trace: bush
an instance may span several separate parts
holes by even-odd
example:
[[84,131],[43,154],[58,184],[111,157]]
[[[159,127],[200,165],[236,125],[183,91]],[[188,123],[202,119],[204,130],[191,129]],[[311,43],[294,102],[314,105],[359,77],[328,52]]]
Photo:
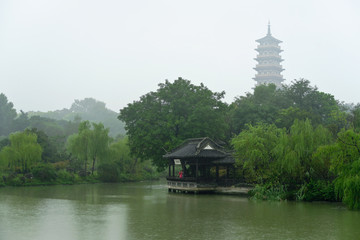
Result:
[[347,176],[342,178],[338,178],[335,182],[335,190],[337,194],[338,199],[341,199],[344,204],[350,209],[355,210],[360,210],[360,178],[359,174],[354,176]]
[[35,178],[43,182],[50,182],[55,180],[57,176],[56,171],[53,165],[49,164],[39,164],[34,167],[33,167],[31,171],[34,177]]
[[53,166],[54,166],[56,170],[61,170],[66,169],[69,165],[69,163],[70,165],[69,160],[65,160],[67,161],[61,161],[54,163],[53,162]]
[[119,181],[119,175],[118,168],[116,163],[112,162],[113,163],[104,163],[99,165],[98,170],[98,175],[100,180],[106,182],[115,182]]
[[58,171],[57,175],[57,179],[60,183],[65,184],[74,184],[75,180],[75,178],[74,174],[70,173],[65,170],[62,170]]
[[249,193],[251,197],[251,199],[256,200],[264,200],[279,201],[284,200],[288,198],[286,188],[286,186],[282,185],[272,185],[269,184],[265,185],[256,185]]
[[24,182],[22,180],[22,176],[15,175],[17,176],[12,176],[7,179],[7,185],[14,186],[19,186],[23,185]]
[[6,186],[5,185],[5,183],[3,178],[1,174],[0,177],[0,187]]
[[314,201],[335,201],[336,199],[335,197],[334,184],[323,180],[319,180],[317,181],[310,181],[310,183],[306,184],[303,185],[297,193],[302,192],[302,197],[300,198],[297,197],[297,200]]

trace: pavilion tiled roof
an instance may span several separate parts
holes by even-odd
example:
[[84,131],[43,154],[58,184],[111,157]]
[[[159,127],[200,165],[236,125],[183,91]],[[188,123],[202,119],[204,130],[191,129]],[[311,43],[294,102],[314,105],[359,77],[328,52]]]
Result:
[[164,158],[174,159],[179,158],[179,159],[184,158],[208,158],[213,160],[217,159],[221,159],[230,161],[234,161],[230,153],[225,150],[225,149],[209,138],[205,137],[206,138],[201,138],[189,139],[179,146],[171,151],[171,152],[164,155]]

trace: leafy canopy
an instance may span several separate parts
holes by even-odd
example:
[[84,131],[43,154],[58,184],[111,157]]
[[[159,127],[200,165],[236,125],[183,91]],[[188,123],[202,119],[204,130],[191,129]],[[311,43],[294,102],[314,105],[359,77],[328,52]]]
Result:
[[331,168],[337,176],[334,182],[335,184],[335,191],[338,199],[343,201],[349,209],[360,209],[360,135],[352,130],[345,131],[341,131],[338,135],[337,141],[335,144],[324,147],[321,152],[317,153],[323,158],[330,158],[331,162]]
[[99,160],[103,160],[106,158],[109,148],[110,138],[108,135],[110,129],[104,128],[103,123],[92,123],[91,125],[89,121],[80,122],[78,134],[73,135],[68,138],[67,147],[68,151],[73,154],[84,167],[85,174],[87,174],[88,165],[90,160],[92,160],[92,167],[91,169],[93,174],[95,167],[96,162]]
[[161,157],[166,153],[186,139],[190,138],[207,136],[216,139],[224,139],[227,132],[226,115],[227,105],[220,100],[224,97],[225,92],[217,93],[210,90],[201,83],[199,87],[187,80],[179,78],[172,83],[167,80],[163,83],[159,84],[159,89],[155,92],[150,92],[142,96],[139,100],[132,103],[120,110],[119,119],[125,122],[131,153],[142,160],[151,159],[159,170],[164,168],[167,162]]
[[28,172],[32,166],[41,161],[41,157],[43,149],[37,142],[37,134],[27,131],[24,132],[18,132],[11,134],[9,138],[10,140],[10,145],[3,148],[0,153],[0,165],[4,168],[8,168],[14,171]]
[[0,136],[2,135],[7,136],[11,131],[13,127],[13,122],[17,115],[16,111],[13,107],[13,103],[8,101],[7,97],[2,93],[0,95]]

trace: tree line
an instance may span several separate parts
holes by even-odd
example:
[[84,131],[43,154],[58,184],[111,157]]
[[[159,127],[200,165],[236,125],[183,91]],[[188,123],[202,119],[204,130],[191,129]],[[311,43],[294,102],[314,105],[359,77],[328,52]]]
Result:
[[253,92],[237,98],[230,104],[223,102],[224,92],[213,92],[202,84],[194,85],[188,80],[180,78],[172,82],[161,83],[156,91],[147,93],[121,110],[118,118],[125,123],[131,154],[140,159],[150,159],[159,170],[163,170],[167,163],[162,156],[188,138],[209,137],[220,142],[235,152],[238,180],[256,185],[252,193],[254,198],[271,199],[283,199],[343,201],[350,209],[360,209],[360,188],[359,168],[360,130],[360,106],[345,104],[335,99],[333,95],[319,91],[317,87],[312,86],[308,80],[303,79],[295,80],[279,89],[274,85],[258,85]]
[[[157,178],[158,174],[151,165],[149,161],[138,162],[130,153],[126,137],[122,135],[114,137],[110,135],[110,129],[105,127],[103,123],[99,122],[82,121],[78,115],[72,121],[52,119],[35,115],[29,117],[27,113],[22,112],[18,114],[11,103],[4,94],[0,94],[0,185],[26,185],[49,184],[70,184],[84,182],[106,181],[107,182],[130,181]],[[99,104],[91,99],[86,99],[82,101],[76,101],[77,107],[88,107],[94,103]],[[114,120],[122,126],[121,122],[114,116]],[[93,111],[87,111],[89,115]]]
[[[109,136],[109,128],[98,122],[83,121],[76,117],[72,121],[58,120],[40,116],[29,116],[21,111],[19,115],[4,94],[0,94],[0,172],[2,176],[0,184],[17,185],[52,183],[71,183],[85,181],[114,181],[144,179],[159,176],[154,172],[153,165],[161,172],[168,163],[161,157],[188,138],[210,137],[234,152],[237,170],[236,175],[239,181],[254,184],[253,198],[270,199],[282,199],[343,201],[350,209],[359,209],[360,183],[359,177],[360,155],[360,106],[345,104],[337,100],[330,94],[321,92],[306,79],[295,80],[279,89],[272,85],[258,85],[253,92],[237,98],[230,105],[222,101],[226,92],[213,92],[203,84],[195,85],[188,80],[180,78],[172,82],[165,80],[156,91],[149,92],[120,110],[118,119],[124,122],[127,136]],[[81,108],[81,102],[77,102],[73,108]]]

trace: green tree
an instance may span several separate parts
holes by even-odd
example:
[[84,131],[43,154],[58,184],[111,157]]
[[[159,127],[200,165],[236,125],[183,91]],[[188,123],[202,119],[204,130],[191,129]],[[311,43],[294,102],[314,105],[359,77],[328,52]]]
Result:
[[338,134],[337,142],[324,148],[320,154],[324,158],[331,158],[331,168],[337,176],[335,180],[335,191],[338,199],[343,201],[350,209],[360,209],[360,134],[356,133],[352,130],[346,130],[348,131],[343,131]]
[[99,170],[98,172],[100,179],[106,182],[116,182],[121,180],[130,179],[126,176],[135,174],[135,169],[137,162],[136,158],[131,157],[127,138],[123,138],[111,144],[109,150],[109,156],[106,161],[102,161],[98,168]]
[[150,159],[159,169],[163,169],[166,164],[162,156],[187,138],[202,137],[207,136],[216,139],[220,139],[224,140],[227,133],[226,115],[227,105],[220,100],[224,97],[224,92],[219,93],[213,92],[202,84],[199,86],[193,85],[190,81],[180,78],[172,83],[166,80],[165,83],[159,84],[159,89],[155,92],[151,92],[141,97],[139,101],[135,101],[124,108],[120,110],[119,119],[125,122],[131,153],[136,157],[142,160]]
[[26,129],[25,132],[37,134],[37,142],[39,143],[43,150],[42,155],[42,161],[46,163],[55,162],[60,161],[59,154],[58,156],[58,151],[54,143],[47,135],[44,131],[39,130],[35,128],[30,128],[32,129]]
[[237,98],[232,105],[232,124],[233,132],[237,134],[246,128],[246,124],[250,124],[265,123],[270,124],[274,123],[278,117],[278,112],[282,109],[286,108],[290,106],[290,102],[285,98],[284,93],[273,84],[268,85],[260,85],[254,88],[254,94],[248,93],[244,96]]
[[91,173],[93,174],[95,169],[96,160],[105,158],[108,151],[110,139],[108,135],[108,129],[105,129],[103,124],[99,123],[100,124],[92,123],[91,125],[89,121],[80,122],[78,134],[73,135],[68,138],[67,147],[69,152],[73,154],[76,158],[80,160],[84,167],[85,174],[87,174],[88,168],[88,164],[89,160],[93,160],[92,161]]
[[87,171],[89,155],[90,135],[91,135],[90,130],[91,125],[88,121],[80,122],[78,134],[70,135],[67,141],[67,148],[69,152],[77,158],[84,167],[84,173],[86,176],[87,172]]
[[13,126],[13,131],[22,131],[26,129],[29,125],[30,124],[28,116],[29,115],[21,110],[20,109],[20,114],[14,119]]
[[[327,121],[331,116],[334,110],[338,110],[339,106],[333,95],[326,93],[318,91],[317,87],[310,86],[310,81],[305,79],[300,79],[298,80],[294,80],[291,84],[287,86],[285,84],[283,91],[288,101],[292,103],[291,107],[299,109],[302,113],[301,114],[302,117],[306,116],[306,118],[310,119],[313,125],[321,124],[326,125]],[[305,120],[304,118],[299,120]]]
[[106,158],[109,148],[110,138],[108,134],[109,134],[109,129],[103,127],[105,126],[101,123],[97,124],[96,123],[92,123],[93,128],[90,133],[89,150],[89,156],[92,160],[92,175],[94,172],[96,160],[97,161],[100,159],[104,160]]
[[243,130],[239,135],[235,136],[231,141],[235,151],[236,161],[237,166],[243,169],[244,181],[249,182],[264,183],[270,180],[275,181],[277,170],[273,167],[276,160],[273,149],[278,145],[280,135],[284,133],[284,129],[278,129],[275,125],[263,124],[259,124],[254,126],[250,125],[247,125],[247,129]]
[[37,163],[41,161],[42,148],[37,142],[37,135],[33,133],[29,132],[18,132],[10,135],[9,140],[10,138],[10,145],[3,148],[0,153],[0,161],[2,166],[10,169],[13,171],[28,172],[31,167]]
[[253,94],[249,93],[244,96],[237,98],[231,106],[231,113],[232,119],[231,124],[232,130],[236,135],[243,130],[247,124],[267,123],[270,124],[274,123],[280,128],[284,127],[288,129],[292,126],[295,119],[302,120],[310,119],[313,125],[321,124],[335,131],[339,128],[346,125],[343,120],[342,112],[338,103],[332,95],[318,91],[317,87],[311,86],[309,81],[304,79],[295,80],[289,85],[284,85],[282,89],[277,89],[275,85],[260,85],[255,88]]
[[360,128],[360,104],[358,104],[353,108],[351,109],[352,121],[351,121],[353,126],[355,130],[359,132]]
[[313,155],[320,146],[330,144],[332,140],[331,133],[321,125],[318,125],[315,129],[312,125],[309,119],[303,121],[295,120],[293,125],[291,127],[289,133],[283,132],[280,136],[279,141],[274,150],[284,180],[281,181],[288,183],[292,181],[299,183],[310,180],[316,173],[316,171]]
[[2,93],[0,95],[0,136],[2,135],[6,136],[10,133],[12,132],[13,124],[13,122],[17,115],[16,111],[13,107],[13,103],[8,101],[7,97]]

